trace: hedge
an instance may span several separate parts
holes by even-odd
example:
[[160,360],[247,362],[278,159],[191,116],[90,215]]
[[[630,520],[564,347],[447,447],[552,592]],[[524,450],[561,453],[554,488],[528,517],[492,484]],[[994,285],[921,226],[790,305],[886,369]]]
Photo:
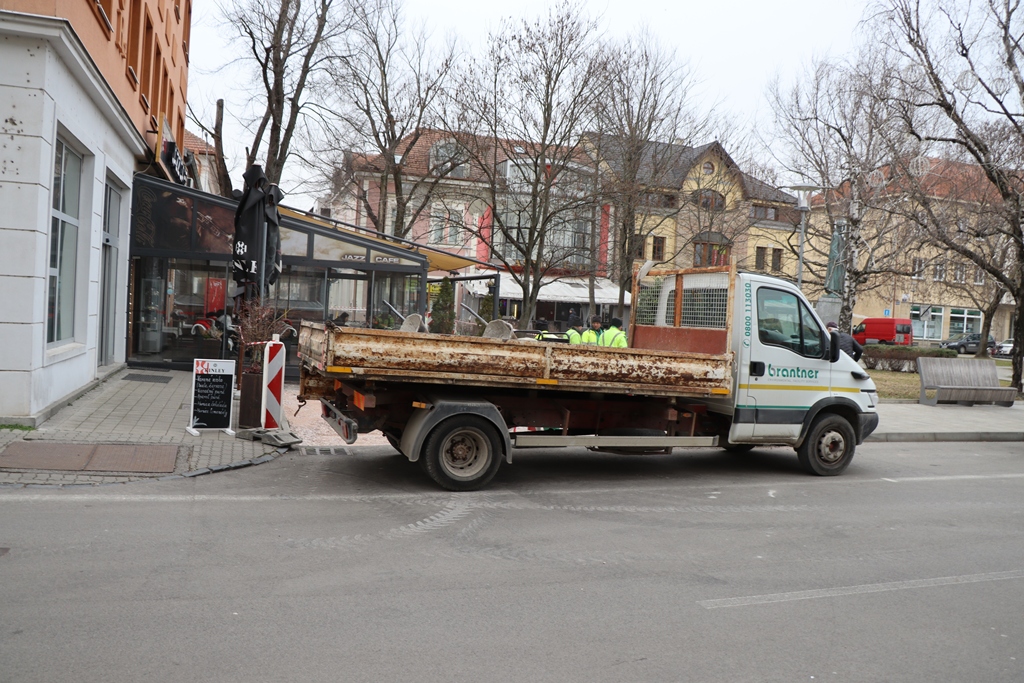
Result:
[[958,356],[956,350],[950,349],[932,348],[912,346],[882,345],[866,345],[861,359],[867,369],[882,370],[901,372],[917,372],[916,359],[920,357],[933,357],[954,358]]

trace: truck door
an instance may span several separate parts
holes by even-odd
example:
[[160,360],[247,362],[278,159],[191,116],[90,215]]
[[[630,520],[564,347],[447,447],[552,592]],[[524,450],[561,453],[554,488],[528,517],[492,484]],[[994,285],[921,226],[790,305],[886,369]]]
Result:
[[799,438],[806,413],[816,401],[830,394],[831,365],[828,358],[825,332],[805,302],[796,293],[764,283],[755,283],[756,334],[752,335],[748,379],[745,387],[754,409],[753,438],[759,441],[778,440],[783,443],[795,442]]

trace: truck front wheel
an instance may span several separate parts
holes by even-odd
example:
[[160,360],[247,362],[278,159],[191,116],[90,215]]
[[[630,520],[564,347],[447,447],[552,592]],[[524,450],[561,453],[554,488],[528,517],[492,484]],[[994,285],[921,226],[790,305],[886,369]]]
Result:
[[482,488],[494,477],[501,463],[501,441],[493,425],[485,419],[470,415],[459,415],[446,420],[434,428],[425,442],[422,457],[425,470],[434,481],[447,490],[456,491],[467,491]]
[[823,476],[832,476],[840,474],[848,467],[854,455],[856,442],[853,429],[846,419],[833,413],[817,417],[811,425],[803,442],[796,450],[801,467],[808,473]]

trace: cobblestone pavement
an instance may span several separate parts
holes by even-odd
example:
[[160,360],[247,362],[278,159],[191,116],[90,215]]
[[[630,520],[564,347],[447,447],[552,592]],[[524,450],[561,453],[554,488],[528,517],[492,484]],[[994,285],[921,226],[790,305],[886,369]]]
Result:
[[[189,421],[191,373],[183,371],[163,371],[143,369],[127,369],[115,373],[97,387],[70,404],[36,430],[0,430],[0,449],[18,439],[64,443],[155,444],[177,444],[179,448],[174,476],[187,476],[252,464],[253,460],[276,456],[277,450],[260,442],[243,440],[219,431],[202,432],[200,436],[192,436],[184,430]],[[50,485],[92,485],[156,479],[169,476],[165,474],[71,472],[67,471],[12,469],[0,467],[0,485],[17,486]]]

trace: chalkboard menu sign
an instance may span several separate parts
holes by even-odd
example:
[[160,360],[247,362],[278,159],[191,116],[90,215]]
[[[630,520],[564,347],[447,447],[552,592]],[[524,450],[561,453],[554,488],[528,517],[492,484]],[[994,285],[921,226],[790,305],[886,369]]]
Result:
[[198,429],[216,429],[223,430],[230,435],[235,433],[231,430],[233,411],[233,397],[235,361],[227,360],[194,359],[193,369],[192,394],[190,417],[190,423],[186,430],[191,434],[198,435]]

